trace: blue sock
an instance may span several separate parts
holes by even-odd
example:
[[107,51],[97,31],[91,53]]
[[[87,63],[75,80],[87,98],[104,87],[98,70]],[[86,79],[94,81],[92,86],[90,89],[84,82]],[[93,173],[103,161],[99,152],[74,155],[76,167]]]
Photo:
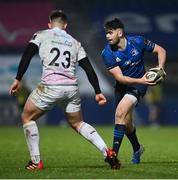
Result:
[[113,150],[117,155],[118,153],[120,148],[121,142],[122,144],[122,140],[123,138],[125,133],[126,127],[125,125],[117,124],[116,123],[114,130],[113,146]]

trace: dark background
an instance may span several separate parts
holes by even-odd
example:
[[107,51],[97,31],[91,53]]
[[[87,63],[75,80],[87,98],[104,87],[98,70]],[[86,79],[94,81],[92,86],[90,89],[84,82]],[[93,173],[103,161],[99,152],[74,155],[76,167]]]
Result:
[[[18,64],[21,56],[26,45],[34,33],[39,30],[46,29],[48,21],[48,15],[51,10],[56,9],[61,9],[67,14],[69,19],[68,32],[83,44],[92,63],[99,77],[101,87],[108,99],[108,104],[103,107],[98,107],[94,100],[94,92],[87,80],[86,76],[79,67],[78,69],[79,83],[82,99],[82,108],[86,121],[93,123],[106,124],[113,123],[115,107],[114,105],[113,88],[114,80],[106,70],[102,62],[101,53],[106,42],[103,27],[104,21],[108,18],[117,16],[124,21],[127,34],[143,35],[150,40],[164,47],[167,51],[167,61],[166,68],[167,76],[166,80],[161,87],[162,94],[159,109],[160,113],[158,118],[161,125],[178,125],[178,61],[178,0],[163,1],[157,0],[85,0],[73,0],[39,1],[32,0],[30,1],[1,1],[0,2],[0,124],[19,124],[19,114],[21,110],[18,105],[16,98],[8,96],[8,89],[16,74]],[[39,57],[35,57],[32,61],[30,67],[24,79],[27,88],[31,91],[39,81],[41,71]],[[135,116],[136,122],[141,125],[146,125],[150,124],[149,119],[149,103],[144,99],[136,109]],[[65,124],[62,112],[56,107],[39,121],[42,124]],[[145,63],[147,67],[153,67],[157,65],[157,57],[151,54],[145,54]]]

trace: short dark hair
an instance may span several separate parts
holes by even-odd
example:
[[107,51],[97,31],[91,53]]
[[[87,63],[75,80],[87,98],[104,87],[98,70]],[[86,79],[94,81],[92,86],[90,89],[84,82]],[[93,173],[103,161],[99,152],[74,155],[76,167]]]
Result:
[[105,29],[109,30],[114,29],[114,30],[119,28],[124,29],[124,25],[122,21],[118,18],[114,18],[114,19],[106,21],[104,27]]
[[55,10],[51,11],[51,13],[49,15],[49,20],[52,21],[58,21],[61,22],[59,21],[66,22],[67,22],[67,17],[65,13],[61,10]]

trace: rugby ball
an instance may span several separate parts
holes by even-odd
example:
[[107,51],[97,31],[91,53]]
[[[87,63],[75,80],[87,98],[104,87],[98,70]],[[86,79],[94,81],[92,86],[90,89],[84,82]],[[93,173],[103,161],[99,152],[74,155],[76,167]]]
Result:
[[165,72],[162,68],[155,67],[157,68],[152,68],[147,71],[146,74],[146,78],[151,81],[158,83],[159,83],[165,80],[166,73]]

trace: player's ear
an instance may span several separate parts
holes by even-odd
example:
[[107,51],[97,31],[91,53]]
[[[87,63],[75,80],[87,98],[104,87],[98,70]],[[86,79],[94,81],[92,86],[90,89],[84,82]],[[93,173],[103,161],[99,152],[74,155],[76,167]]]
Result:
[[66,29],[68,24],[66,22],[64,25],[64,29]]
[[118,36],[121,38],[123,35],[123,30],[122,29],[118,29]]
[[52,27],[51,23],[48,23],[48,28],[51,29]]

